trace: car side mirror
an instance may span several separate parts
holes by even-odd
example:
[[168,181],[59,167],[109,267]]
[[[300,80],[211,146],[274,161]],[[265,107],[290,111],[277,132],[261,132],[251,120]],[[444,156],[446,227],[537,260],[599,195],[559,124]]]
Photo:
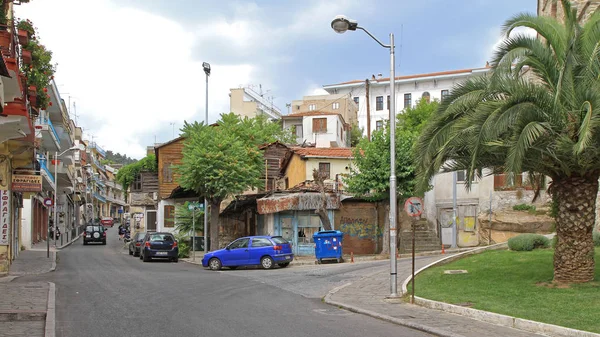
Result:
[[224,249],[229,250],[231,249],[230,246],[228,246]]

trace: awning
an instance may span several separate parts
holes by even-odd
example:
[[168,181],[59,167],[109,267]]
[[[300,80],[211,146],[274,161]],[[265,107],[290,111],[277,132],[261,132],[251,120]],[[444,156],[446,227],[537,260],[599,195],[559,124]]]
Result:
[[[316,210],[321,204],[321,193],[315,192],[306,192],[304,193],[300,193],[278,194],[263,198],[257,200],[258,214],[269,214],[289,210]],[[340,200],[337,194],[327,193],[327,209],[339,209],[340,205]]]

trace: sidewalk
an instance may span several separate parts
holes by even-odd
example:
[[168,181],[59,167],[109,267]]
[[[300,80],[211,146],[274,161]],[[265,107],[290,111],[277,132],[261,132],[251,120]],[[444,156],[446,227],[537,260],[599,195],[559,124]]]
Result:
[[[332,290],[325,298],[326,303],[345,308],[349,310],[415,329],[441,336],[456,337],[478,337],[482,336],[491,337],[503,337],[507,336],[524,337],[542,336],[514,329],[486,323],[477,320],[443,312],[438,310],[428,309],[407,303],[402,300],[385,300],[390,293],[390,278],[388,266],[376,273],[357,281]],[[403,281],[410,276],[411,268],[398,268],[398,292]],[[416,269],[420,268],[444,256],[440,256],[416,261]]]
[[[0,277],[0,331],[2,336],[13,337],[55,337],[55,285],[51,282],[10,283],[13,279],[25,275],[34,275],[47,273],[55,270],[57,251],[68,246],[80,237],[75,237],[73,241],[67,242],[56,248],[53,241],[50,242],[49,251],[46,240],[38,243],[28,250],[20,251],[17,257],[10,266],[8,276]],[[56,244],[61,244],[59,239]]]

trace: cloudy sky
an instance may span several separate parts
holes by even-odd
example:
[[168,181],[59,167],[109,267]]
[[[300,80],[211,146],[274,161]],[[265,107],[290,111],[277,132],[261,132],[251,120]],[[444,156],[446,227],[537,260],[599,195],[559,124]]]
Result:
[[404,75],[484,66],[500,37],[500,28],[504,20],[519,12],[536,13],[536,0],[334,0],[271,0],[257,1],[157,0],[35,0],[15,8],[16,17],[32,19],[42,41],[54,54],[57,70],[55,78],[64,99],[71,102],[71,115],[84,130],[85,137],[96,141],[107,150],[123,153],[138,159],[144,156],[146,146],[171,140],[185,121],[204,120],[205,78],[201,65],[205,60],[213,66],[209,86],[209,122],[214,122],[229,109],[229,88],[252,85],[258,92],[260,84],[266,97],[273,97],[275,105],[286,111],[285,104],[309,94],[319,92],[322,85],[368,77],[372,74],[389,73],[389,53],[360,31],[337,35],[330,27],[331,18],[340,13],[356,20],[385,42],[390,32],[396,34],[398,75]]

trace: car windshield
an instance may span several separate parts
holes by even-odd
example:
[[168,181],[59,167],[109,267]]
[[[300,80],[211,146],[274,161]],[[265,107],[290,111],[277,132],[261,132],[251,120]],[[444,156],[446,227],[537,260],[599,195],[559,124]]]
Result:
[[135,240],[142,240],[144,236],[144,233],[137,233],[135,237]]
[[86,227],[86,231],[89,232],[101,231],[101,227],[103,226],[99,226],[93,225],[95,226],[88,226]]
[[149,241],[153,242],[156,241],[174,241],[173,238],[174,237],[170,234],[152,234],[149,238],[148,242]]
[[281,237],[272,237],[271,240],[277,244],[287,244],[288,242],[288,241]]

